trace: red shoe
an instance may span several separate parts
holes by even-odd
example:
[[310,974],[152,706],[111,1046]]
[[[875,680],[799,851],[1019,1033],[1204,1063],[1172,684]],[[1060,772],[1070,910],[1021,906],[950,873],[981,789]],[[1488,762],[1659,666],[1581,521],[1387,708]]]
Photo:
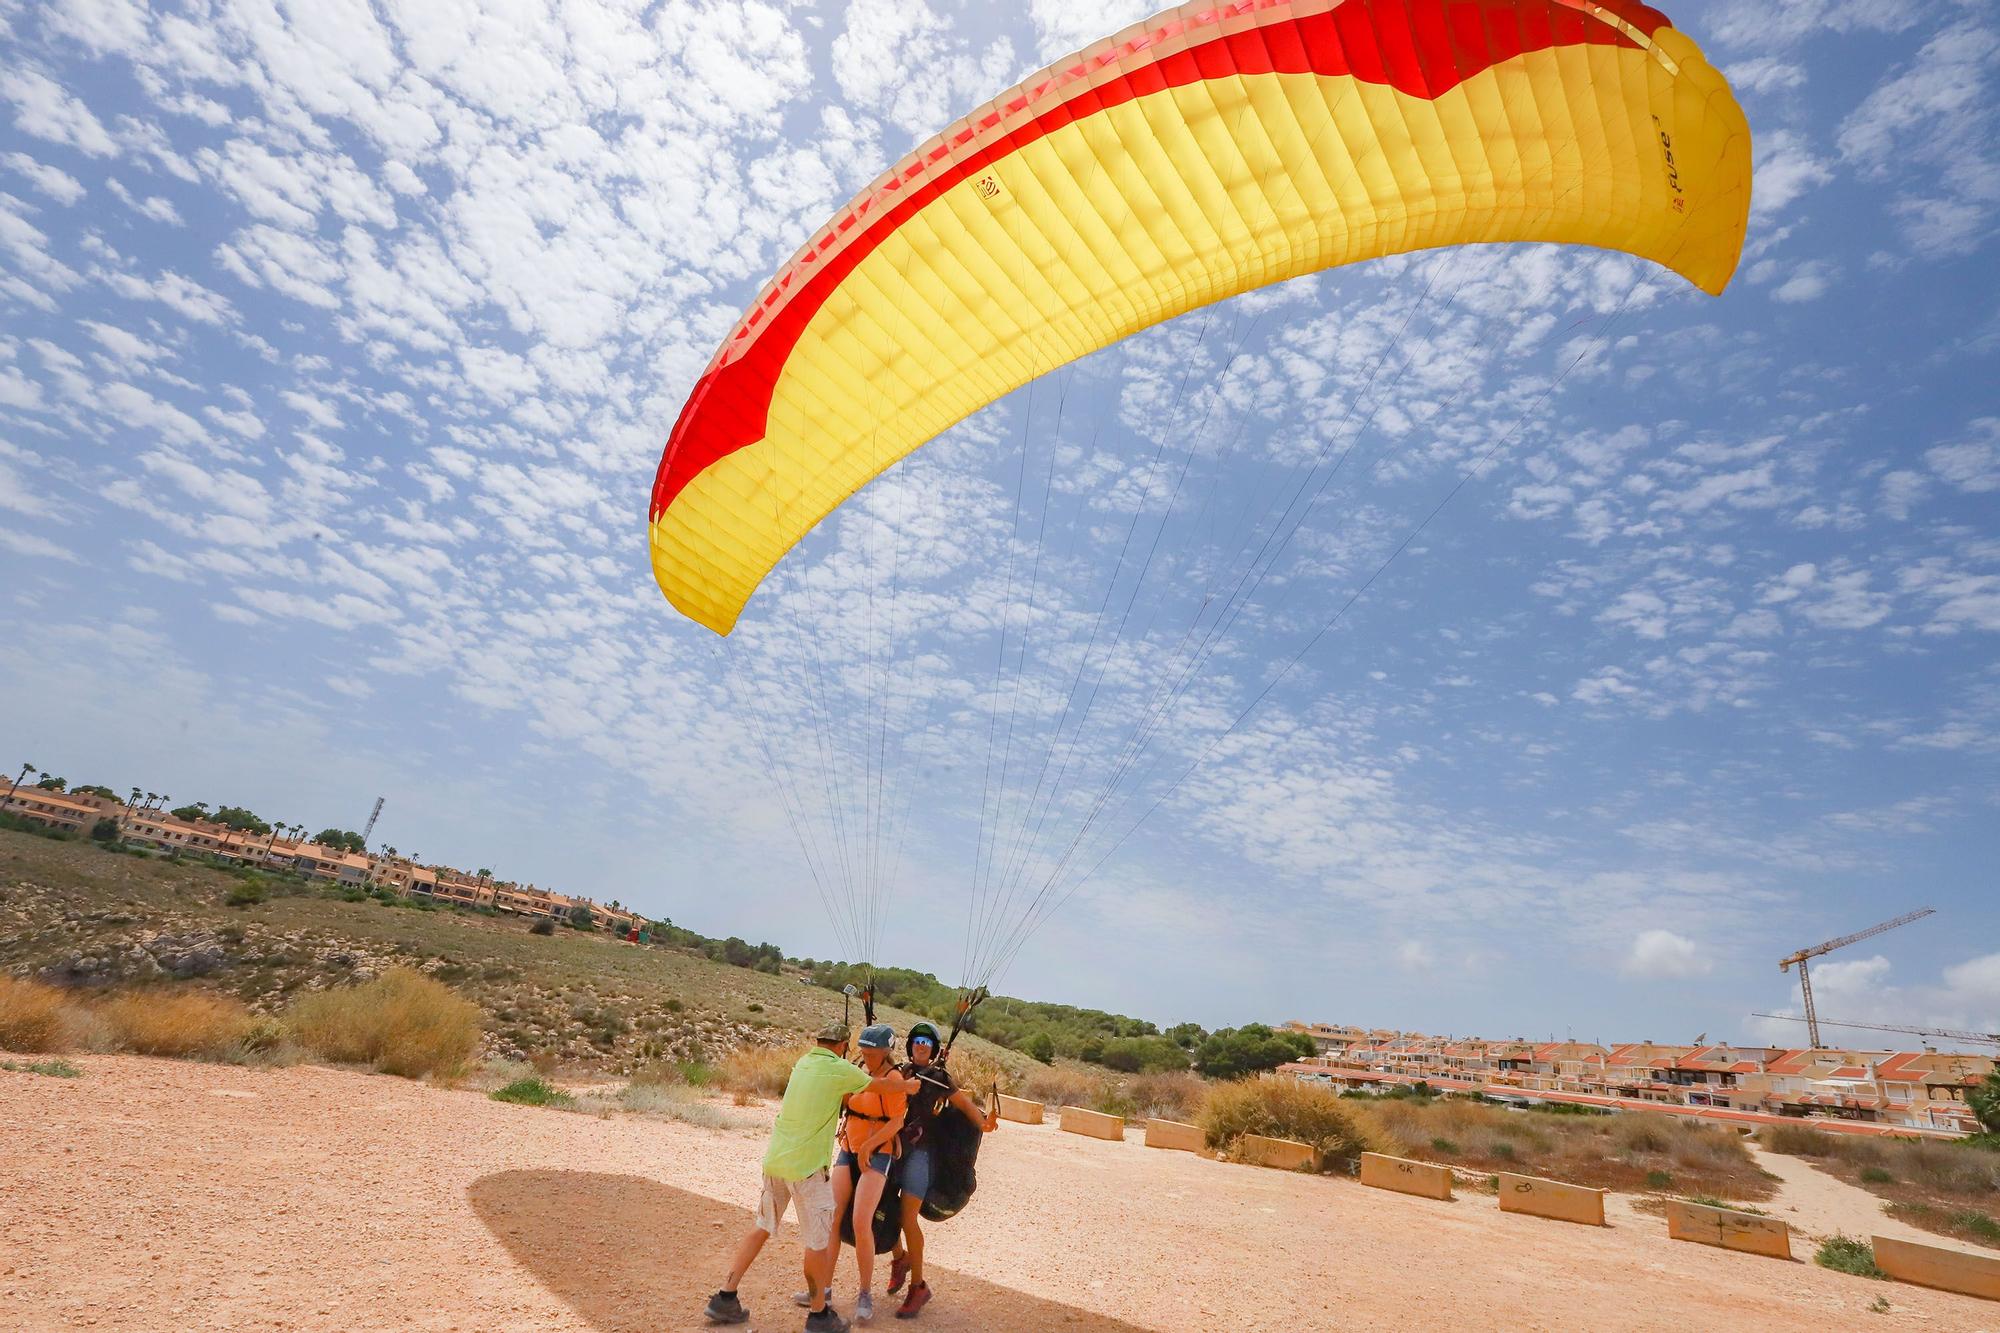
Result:
[[905,1300],[895,1314],[898,1319],[914,1319],[931,1297],[931,1291],[926,1282],[918,1282],[911,1287]]
[[909,1265],[906,1256],[899,1254],[892,1254],[890,1276],[887,1293],[893,1295],[901,1289],[909,1271]]

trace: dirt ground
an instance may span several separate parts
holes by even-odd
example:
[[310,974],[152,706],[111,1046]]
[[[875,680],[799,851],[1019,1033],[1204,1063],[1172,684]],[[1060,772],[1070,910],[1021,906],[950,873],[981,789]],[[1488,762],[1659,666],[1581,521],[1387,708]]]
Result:
[[[390,1078],[306,1067],[272,1071],[116,1057],[78,1057],[79,1080],[0,1073],[0,1328],[11,1330],[539,1330],[611,1333],[702,1328],[697,1311],[750,1213],[768,1109],[741,1111],[735,1132],[517,1107]],[[1062,1134],[1052,1127],[1003,1126],[981,1155],[981,1189],[965,1215],[930,1232],[935,1300],[916,1326],[942,1330],[1406,1329],[1417,1325],[1520,1329],[1737,1327],[1808,1330],[1859,1320],[1864,1327],[2000,1330],[2000,1305],[1667,1241],[1662,1222],[1619,1208],[1605,1231],[1503,1215],[1489,1196],[1440,1204],[1317,1179]],[[787,1223],[742,1288],[756,1329],[796,1329],[796,1231]],[[1799,1221],[1847,1223],[1855,1201],[1829,1194],[1801,1207]],[[851,1311],[855,1277],[844,1260],[838,1298]]]

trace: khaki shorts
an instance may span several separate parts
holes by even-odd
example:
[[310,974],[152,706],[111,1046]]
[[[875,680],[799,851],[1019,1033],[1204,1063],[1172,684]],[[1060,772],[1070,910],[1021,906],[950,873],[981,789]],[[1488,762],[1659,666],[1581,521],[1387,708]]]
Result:
[[835,1208],[832,1187],[827,1171],[822,1170],[800,1181],[789,1181],[764,1175],[755,1225],[768,1234],[774,1234],[789,1205],[794,1199],[804,1247],[809,1250],[823,1249],[831,1242]]

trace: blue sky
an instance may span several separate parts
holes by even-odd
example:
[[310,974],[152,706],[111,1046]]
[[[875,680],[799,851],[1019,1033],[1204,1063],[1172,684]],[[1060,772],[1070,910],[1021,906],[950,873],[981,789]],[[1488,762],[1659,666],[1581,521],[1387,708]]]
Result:
[[[726,644],[676,616],[651,586],[643,524],[657,453],[693,379],[756,286],[837,206],[922,137],[1064,51],[1145,15],[1148,5],[1085,3],[282,4],[0,3],[0,731],[26,759],[68,776],[353,827],[386,795],[378,841],[822,956],[861,948],[956,979],[977,945],[1057,902],[1000,979],[1005,990],[1208,1024],[1298,1016],[1498,1036],[1795,1038],[1747,1015],[1797,1003],[1777,956],[1923,904],[1940,915],[1829,960],[1819,974],[1828,1015],[2000,1030],[2000,664],[2000,270],[1996,15],[1984,4],[1819,0],[1671,8],[1737,86],[1758,139],[1757,203],[1742,273],[1720,301],[1621,256],[1543,248],[1449,251],[1318,276],[1182,319],[997,403],[886,476],[794,552]],[[1282,495],[1318,496],[1207,657],[1179,653],[1206,589],[1235,586]],[[1368,590],[1274,686],[1280,671],[1364,584]]]

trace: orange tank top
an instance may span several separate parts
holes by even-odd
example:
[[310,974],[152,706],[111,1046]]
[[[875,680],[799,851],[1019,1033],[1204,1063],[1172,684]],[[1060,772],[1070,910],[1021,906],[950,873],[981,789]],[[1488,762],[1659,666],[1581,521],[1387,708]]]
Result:
[[[843,1122],[841,1145],[847,1152],[858,1152],[857,1145],[879,1131],[886,1122],[904,1117],[907,1104],[907,1093],[863,1091],[851,1095],[847,1100],[847,1115]],[[875,1151],[886,1151],[894,1155],[899,1151],[898,1141],[892,1140],[887,1144],[878,1146]]]

